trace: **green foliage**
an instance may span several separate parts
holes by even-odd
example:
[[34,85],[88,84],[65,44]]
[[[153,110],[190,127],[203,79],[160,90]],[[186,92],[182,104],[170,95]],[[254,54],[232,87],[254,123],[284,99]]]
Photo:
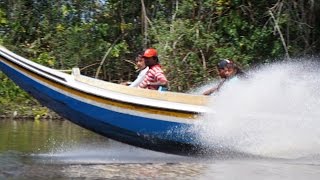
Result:
[[16,98],[17,97],[18,99],[22,98],[22,99],[26,97],[26,95],[23,91],[22,92],[18,86],[17,86],[9,79],[2,73],[0,73],[0,77],[1,81],[0,86],[0,96],[2,97],[6,97],[10,100],[12,100]]
[[[170,21],[166,18],[157,19],[150,35],[154,40],[153,44],[160,52],[162,63],[166,68],[166,71],[171,82],[171,89],[175,91],[180,91],[187,90],[198,84],[199,84],[216,76],[215,67],[216,62],[222,58],[231,58],[241,65],[247,67],[253,64],[262,62],[267,59],[274,58],[282,54],[281,43],[273,34],[273,27],[266,26],[252,21],[238,6],[234,6],[240,2],[222,1],[206,1],[196,4],[192,1],[184,1],[179,4],[177,12],[179,17]],[[262,15],[258,15],[257,19],[263,19]],[[205,9],[206,14],[198,9]],[[190,12],[195,12],[199,14],[190,14]]]
[[26,109],[30,109],[32,105],[33,106],[37,105],[39,104],[24,91],[22,90],[16,85],[6,76],[1,72],[0,73],[0,114],[4,114],[6,112],[16,111],[22,114],[24,114],[25,111],[26,113]]
[[32,112],[34,119],[35,120],[40,120],[40,118],[46,116],[48,113],[48,109],[43,107],[39,108],[34,108],[33,107]]
[[50,55],[48,52],[42,52],[37,58],[33,59],[33,61],[46,66],[49,67],[54,67],[54,66],[56,63],[55,57]]

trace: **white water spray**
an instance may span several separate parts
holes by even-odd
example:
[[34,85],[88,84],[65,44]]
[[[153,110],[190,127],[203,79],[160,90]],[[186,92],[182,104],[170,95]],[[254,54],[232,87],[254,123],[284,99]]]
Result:
[[200,140],[208,146],[217,146],[229,148],[242,152],[271,157],[284,158],[295,158],[316,155],[320,153],[320,66],[315,63],[307,62],[297,62],[293,63],[272,64],[251,72],[249,79],[242,81],[231,82],[223,87],[220,92],[212,96],[212,103],[209,104],[212,111],[202,118],[205,120],[196,125],[195,130],[199,136]]

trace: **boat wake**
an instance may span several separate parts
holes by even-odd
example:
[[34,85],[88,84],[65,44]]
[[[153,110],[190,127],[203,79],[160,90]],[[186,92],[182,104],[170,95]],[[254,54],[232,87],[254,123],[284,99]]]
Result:
[[138,164],[159,163],[176,163],[180,162],[191,161],[191,159],[183,156],[174,155],[168,154],[147,150],[124,144],[114,141],[110,140],[107,142],[101,142],[99,145],[95,143],[93,144],[79,144],[70,146],[62,145],[53,150],[49,153],[41,154],[34,154],[42,161],[50,161],[50,163],[63,164],[83,164],[87,165],[108,164],[133,164],[140,163]]
[[296,61],[296,62],[273,64],[258,68],[249,73],[249,79],[225,85],[220,92],[212,96],[212,100],[210,107],[213,110],[201,118],[204,120],[196,124],[193,130],[197,135],[200,141],[208,147],[219,147],[250,154],[260,156],[276,158],[286,158],[291,159],[319,155],[320,149],[320,91],[319,64],[309,61],[308,62]]

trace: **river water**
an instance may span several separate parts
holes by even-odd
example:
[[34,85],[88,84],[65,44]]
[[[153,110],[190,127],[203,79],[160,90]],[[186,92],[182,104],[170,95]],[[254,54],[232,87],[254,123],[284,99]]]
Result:
[[319,111],[320,103],[320,84],[318,66],[306,66],[300,63],[290,64],[286,63],[270,66],[250,72],[250,80],[243,82],[231,83],[218,94],[213,96],[213,102],[210,106],[212,111],[205,115],[193,129],[198,134],[201,141],[209,146],[219,144],[230,149],[254,155],[250,158],[238,156],[206,157],[199,158],[171,155],[140,149],[113,141],[90,132],[67,121],[51,120],[38,121],[13,119],[9,120],[0,120],[0,179],[211,179],[219,180],[242,179],[250,180],[263,179],[295,180],[308,179],[318,180],[320,176],[320,115]]

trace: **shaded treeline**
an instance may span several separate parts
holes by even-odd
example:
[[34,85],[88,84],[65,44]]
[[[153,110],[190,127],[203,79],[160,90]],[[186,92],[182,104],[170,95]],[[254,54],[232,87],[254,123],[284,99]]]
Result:
[[[1,0],[0,5],[0,43],[19,54],[40,63],[54,68],[66,70],[76,66],[80,68],[83,74],[118,83],[122,81],[134,78],[136,74],[132,62],[137,53],[148,47],[154,47],[158,49],[160,56],[160,60],[170,81],[170,87],[172,91],[185,91],[208,81],[217,76],[214,67],[219,58],[231,58],[243,67],[249,67],[256,64],[308,55],[314,55],[319,53],[320,15],[320,3],[316,0],[262,0],[258,1],[242,0],[202,0],[198,1],[186,0],[146,0],[136,1],[114,0],[58,0],[54,1],[34,0]],[[5,76],[1,75],[0,96],[9,99],[13,94],[20,93]]]

